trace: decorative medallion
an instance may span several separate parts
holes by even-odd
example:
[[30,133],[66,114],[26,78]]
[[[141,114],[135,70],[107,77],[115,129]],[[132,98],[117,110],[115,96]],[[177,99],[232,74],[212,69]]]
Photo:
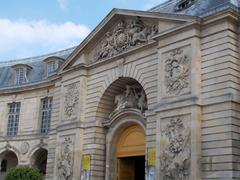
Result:
[[97,46],[96,51],[94,57],[94,61],[96,61],[116,55],[130,48],[143,43],[146,43],[150,38],[158,33],[158,27],[155,23],[155,25],[148,25],[143,22],[140,17],[137,17],[133,20],[129,21],[123,20],[119,22],[116,26],[111,32],[107,32],[103,40],[101,41],[99,46]]
[[71,180],[73,175],[73,142],[71,138],[70,137],[66,137],[62,143],[61,146],[59,155],[57,164],[58,172],[58,179],[61,180]]
[[188,90],[190,82],[190,61],[188,57],[183,53],[183,50],[179,49],[173,51],[165,62],[165,82],[167,94],[172,95],[177,95],[185,93]]
[[24,143],[23,141],[20,147],[20,151],[23,155],[27,153],[29,150],[30,146],[28,142],[24,141]]
[[66,90],[64,99],[65,103],[64,104],[65,112],[65,116],[68,118],[73,117],[71,116],[76,115],[79,101],[79,84],[77,83],[73,83],[75,84],[72,84],[66,87]]
[[189,180],[190,174],[190,161],[191,157],[190,140],[190,131],[188,126],[183,122],[182,118],[178,117],[176,118],[171,118],[169,123],[166,124],[161,131],[161,146],[160,161],[161,169],[161,173],[163,177],[163,179],[170,180]]

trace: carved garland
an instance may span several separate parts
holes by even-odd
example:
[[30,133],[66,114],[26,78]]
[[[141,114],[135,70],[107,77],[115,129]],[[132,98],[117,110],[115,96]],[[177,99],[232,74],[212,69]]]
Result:
[[70,137],[66,137],[62,143],[61,146],[60,154],[59,154],[57,166],[58,170],[58,174],[59,180],[70,180],[72,179],[73,169],[72,171],[73,165],[73,142],[71,138]]
[[170,121],[161,132],[161,135],[163,139],[167,142],[161,152],[160,156],[161,172],[163,176],[163,179],[170,180],[188,180],[190,175],[190,161],[191,157],[190,142],[190,133],[189,129],[185,126],[181,118],[174,118],[170,120]]
[[184,93],[189,86],[190,65],[190,61],[188,57],[184,54],[183,55],[183,50],[179,49],[177,49],[171,53],[169,57],[165,62],[165,83],[167,91],[167,94],[172,95],[178,95]]
[[65,112],[65,116],[68,118],[72,117],[76,112],[77,111],[77,107],[79,100],[79,93],[78,84],[76,83],[74,84],[72,84],[67,87],[67,90],[65,94],[65,101],[64,106]]
[[97,48],[95,53],[94,56],[94,61],[97,61],[106,58],[111,57],[124,51],[130,48],[140,44],[145,43],[153,36],[158,33],[158,29],[157,25],[147,25],[142,21],[140,17],[135,17],[137,18],[129,22],[124,20],[120,21],[115,28],[111,32],[107,32],[104,39]]

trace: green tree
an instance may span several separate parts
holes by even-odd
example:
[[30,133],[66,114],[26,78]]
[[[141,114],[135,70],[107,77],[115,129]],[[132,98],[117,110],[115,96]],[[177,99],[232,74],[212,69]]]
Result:
[[11,169],[7,174],[7,175],[5,179],[6,180],[43,180],[43,176],[42,175],[37,169],[29,167],[18,167]]

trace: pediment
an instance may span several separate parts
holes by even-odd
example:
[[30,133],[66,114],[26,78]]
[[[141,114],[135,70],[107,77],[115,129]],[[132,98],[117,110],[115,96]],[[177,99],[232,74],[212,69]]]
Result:
[[132,49],[148,43],[152,40],[154,36],[160,33],[192,21],[196,20],[196,18],[191,16],[178,15],[174,15],[151,12],[140,11],[118,10],[114,9],[90,34],[75,50],[70,56],[61,71],[64,71],[72,67],[82,65],[88,65],[100,62],[113,57],[117,56],[126,52]]

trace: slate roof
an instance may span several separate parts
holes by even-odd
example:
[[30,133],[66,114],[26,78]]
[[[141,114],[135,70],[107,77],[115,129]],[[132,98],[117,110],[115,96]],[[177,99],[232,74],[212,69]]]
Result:
[[153,12],[157,12],[175,14],[180,14],[196,16],[202,17],[210,15],[223,10],[230,7],[235,9],[238,10],[239,10],[240,2],[240,0],[195,0],[195,1],[192,6],[189,7],[181,11],[177,11],[176,8],[177,4],[178,4],[184,1],[185,0],[169,0],[165,2],[149,10],[149,11]]
[[[16,60],[12,60],[3,62],[0,62],[0,90],[7,89],[23,87],[30,86],[43,83],[49,81],[49,80],[44,77],[44,60],[49,57],[59,57],[66,60],[68,56],[72,53],[75,48],[75,47],[64,50],[45,55],[34,57]],[[11,66],[15,65],[17,64],[26,64],[32,67],[32,68],[28,75],[28,82],[20,85],[17,85],[13,84],[13,75]]]

